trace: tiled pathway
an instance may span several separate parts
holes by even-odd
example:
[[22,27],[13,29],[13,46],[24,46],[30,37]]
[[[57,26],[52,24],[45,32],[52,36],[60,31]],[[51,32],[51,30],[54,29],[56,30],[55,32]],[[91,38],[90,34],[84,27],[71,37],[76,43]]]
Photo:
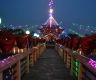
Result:
[[49,48],[47,49],[46,49],[42,56],[40,58],[37,62],[33,67],[31,67],[29,75],[28,73],[25,77],[24,76],[22,80],[73,80],[71,76],[70,76],[68,71],[63,62],[63,61],[54,49]]

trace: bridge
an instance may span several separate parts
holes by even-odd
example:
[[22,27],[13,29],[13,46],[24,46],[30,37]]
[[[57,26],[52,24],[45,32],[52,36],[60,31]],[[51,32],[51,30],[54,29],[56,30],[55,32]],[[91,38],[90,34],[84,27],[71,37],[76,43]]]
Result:
[[83,55],[81,51],[75,51],[66,47],[56,43],[54,46],[55,47],[46,47],[46,45],[44,42],[33,47],[28,49],[24,48],[24,50],[23,52],[19,52],[19,54],[13,55],[5,59],[0,61],[0,80],[95,80],[96,78],[96,62],[90,58],[87,57]]

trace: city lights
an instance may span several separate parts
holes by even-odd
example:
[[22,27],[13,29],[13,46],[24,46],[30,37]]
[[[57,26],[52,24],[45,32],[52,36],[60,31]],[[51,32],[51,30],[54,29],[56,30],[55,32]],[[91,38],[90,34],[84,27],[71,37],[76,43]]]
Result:
[[39,34],[35,33],[34,32],[34,37],[39,37]]

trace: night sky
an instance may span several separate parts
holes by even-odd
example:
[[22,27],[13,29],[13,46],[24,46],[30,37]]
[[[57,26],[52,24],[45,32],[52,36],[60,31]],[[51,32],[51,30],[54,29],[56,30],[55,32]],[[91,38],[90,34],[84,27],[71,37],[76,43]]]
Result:
[[[28,24],[29,25],[33,25],[37,24],[39,25],[43,23],[47,20],[49,15],[48,16],[48,11],[49,5],[48,7],[49,0],[0,0],[0,17],[2,18],[3,22],[3,24],[10,25],[8,24],[19,25],[24,25]],[[66,25],[74,23],[90,25],[96,25],[96,0],[54,0],[54,15],[56,19],[58,22],[59,24],[62,21],[64,25]]]

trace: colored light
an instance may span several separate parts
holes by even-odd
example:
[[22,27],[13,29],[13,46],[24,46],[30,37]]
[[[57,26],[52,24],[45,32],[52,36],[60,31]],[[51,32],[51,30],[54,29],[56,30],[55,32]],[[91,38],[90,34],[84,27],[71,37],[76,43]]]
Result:
[[0,19],[0,25],[2,22],[1,17]]
[[76,71],[78,71],[78,68],[76,68]]
[[15,54],[16,53],[16,49],[14,47],[13,49],[13,53]]
[[21,49],[21,53],[25,52],[23,51],[25,50]]
[[26,61],[23,62],[26,63]]
[[73,50],[73,53],[76,54],[76,50]]
[[79,73],[75,72],[76,77],[79,75],[77,74]]
[[1,61],[0,62],[0,67],[3,67],[7,64],[9,64],[13,62],[14,60],[15,62],[15,58],[10,56],[8,58],[4,59]]
[[53,0],[50,0],[49,5],[50,9],[49,10],[49,15],[52,16],[53,12]]
[[95,61],[91,59],[88,61],[88,64],[91,64],[89,65],[96,69],[96,61]]
[[75,65],[78,66],[78,62],[75,62]]
[[18,49],[18,54],[20,51],[18,47]]
[[50,8],[54,7],[53,6],[53,0],[50,0],[49,5]]

